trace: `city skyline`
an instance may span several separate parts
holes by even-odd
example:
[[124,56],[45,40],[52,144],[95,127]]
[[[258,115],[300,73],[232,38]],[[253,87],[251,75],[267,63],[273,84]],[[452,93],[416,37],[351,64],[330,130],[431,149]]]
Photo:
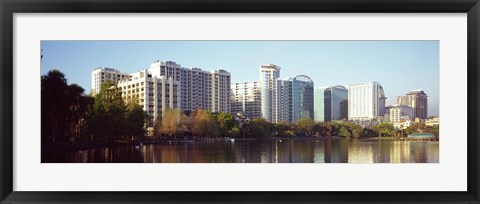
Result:
[[137,72],[148,67],[155,60],[170,60],[179,64],[183,67],[196,67],[206,70],[224,69],[231,73],[231,83],[259,81],[259,67],[264,64],[275,64],[282,68],[280,79],[301,75],[308,75],[314,82],[316,87],[342,85],[346,87],[351,84],[373,81],[380,82],[385,90],[388,105],[396,104],[396,97],[404,95],[413,89],[423,89],[429,97],[429,116],[438,115],[439,77],[438,57],[438,41],[42,41],[43,57],[41,65],[41,75],[52,69],[58,69],[65,73],[69,82],[79,84],[89,93],[91,89],[90,82],[91,71],[97,67],[108,67],[117,69],[125,73]]

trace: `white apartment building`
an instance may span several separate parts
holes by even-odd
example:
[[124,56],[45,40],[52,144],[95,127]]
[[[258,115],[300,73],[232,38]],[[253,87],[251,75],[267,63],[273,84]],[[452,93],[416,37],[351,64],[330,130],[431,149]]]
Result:
[[389,107],[389,121],[395,124],[396,123],[398,123],[403,122],[408,120],[410,121],[414,119],[414,113],[413,108],[408,106],[396,104]]
[[92,90],[90,91],[94,94],[100,93],[99,92],[100,88],[102,84],[106,81],[110,81],[114,83],[116,83],[121,80],[125,79],[129,77],[129,74],[125,73],[123,73],[114,68],[98,67],[92,71],[91,78],[91,84]]
[[161,116],[164,112],[165,108],[179,108],[185,111],[194,111],[198,109],[210,110],[213,112],[230,112],[230,73],[224,70],[215,70],[210,72],[197,68],[183,68],[181,65],[171,61],[157,61],[151,64],[149,68],[130,74],[124,73],[112,68],[98,68],[92,71],[92,91],[94,94],[98,93],[102,83],[109,80],[117,84],[122,90],[122,95],[125,100],[131,100],[137,98],[151,119]]
[[211,84],[211,91],[212,95],[211,106],[211,111],[214,112],[230,112],[230,83],[231,79],[230,77],[230,73],[224,70],[214,70],[210,72]]
[[211,110],[213,112],[230,112],[230,84],[231,78],[230,73],[224,70],[204,71],[199,68],[185,68],[178,64],[172,61],[157,61],[159,60],[153,62],[148,70],[152,73],[153,76],[165,76],[181,83],[181,101],[180,106],[182,110],[186,110],[193,111],[199,109]]
[[385,115],[385,99],[386,99],[383,88],[378,82],[365,82],[367,83],[350,84],[348,91],[348,116],[349,120],[360,121],[377,119],[381,115]]
[[279,90],[278,107],[278,120],[274,122],[281,122],[279,121],[288,122],[292,122],[293,118],[294,110],[293,103],[293,79],[291,78],[287,78],[283,79],[278,79]]
[[280,72],[280,67],[273,64],[268,64],[260,66],[260,74],[261,96],[261,108],[262,116],[269,122],[279,122],[280,120],[279,114],[280,100],[279,82]]
[[233,83],[231,86],[231,113],[234,115],[241,115],[248,119],[252,119],[261,117],[261,97],[260,82],[244,82],[242,83]]
[[174,81],[173,79],[162,76],[154,77],[146,68],[145,70],[130,74],[130,78],[121,80],[117,82],[117,87],[119,87],[122,93],[122,97],[126,101],[133,101],[141,105],[148,115],[150,122],[153,122],[155,118],[164,114],[167,108],[180,108],[180,100],[181,91],[180,87],[181,85],[179,81]]

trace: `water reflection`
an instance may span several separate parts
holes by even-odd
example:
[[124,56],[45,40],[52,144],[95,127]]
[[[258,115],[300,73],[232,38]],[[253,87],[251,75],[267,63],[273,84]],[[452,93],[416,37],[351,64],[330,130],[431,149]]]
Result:
[[42,163],[92,163],[96,162],[131,163],[439,163],[439,142],[425,141],[370,140],[322,139],[317,140],[258,140],[229,142],[199,143],[174,143],[150,144],[139,147],[127,146],[112,148],[104,148],[76,151],[42,152]]

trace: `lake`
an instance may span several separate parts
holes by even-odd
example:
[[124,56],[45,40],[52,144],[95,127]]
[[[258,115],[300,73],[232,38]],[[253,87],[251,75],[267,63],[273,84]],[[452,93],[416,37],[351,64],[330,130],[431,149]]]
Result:
[[113,148],[101,148],[85,150],[65,151],[48,151],[42,152],[42,163],[439,163],[439,141],[409,141],[385,139],[381,140],[365,139],[349,139],[337,138],[335,139],[317,139],[251,140],[221,141],[206,143],[165,143],[147,144],[140,146],[121,146]]

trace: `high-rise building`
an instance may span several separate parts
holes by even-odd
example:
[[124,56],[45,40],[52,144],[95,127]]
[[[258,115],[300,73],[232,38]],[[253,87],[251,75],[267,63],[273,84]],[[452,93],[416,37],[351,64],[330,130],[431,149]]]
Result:
[[315,89],[314,103],[315,105],[315,121],[326,121],[337,120],[348,119],[348,90],[343,86],[338,85],[336,86],[330,86],[322,87]]
[[367,83],[351,84],[349,85],[348,94],[348,116],[349,120],[361,121],[366,120],[370,120],[377,119],[381,115],[385,115],[385,101],[386,99],[383,88],[378,82],[365,82]]
[[211,94],[212,98],[211,103],[211,109],[209,109],[213,112],[230,112],[230,83],[231,79],[230,77],[230,73],[224,70],[215,70],[210,72],[211,84]]
[[262,116],[269,122],[278,122],[280,119],[279,114],[280,96],[279,84],[280,70],[281,68],[273,64],[268,64],[260,66],[260,75],[261,97],[261,108]]
[[409,106],[413,108],[413,117],[415,118],[419,118],[426,119],[428,116],[428,102],[427,95],[423,90],[419,89],[417,90],[413,90],[409,92],[404,96],[397,96],[397,103],[401,105],[404,105]]
[[214,112],[229,112],[230,88],[230,73],[224,70],[215,70],[211,72],[205,71],[198,68],[184,68],[172,61],[155,61],[149,68],[159,75],[170,77],[181,82],[182,87],[181,106],[183,110],[189,110],[193,111],[199,109],[203,109],[210,110]]
[[173,79],[181,82],[181,109],[193,111],[199,109],[210,110],[214,112],[230,112],[230,84],[231,78],[230,73],[224,70],[215,70],[210,72],[197,68],[183,68],[181,65],[171,61],[155,61],[151,65],[149,70],[156,76],[165,76],[168,78],[172,77]]
[[279,121],[288,122],[292,122],[293,120],[294,107],[293,106],[293,79],[291,78],[288,78],[284,79],[278,79],[279,89],[279,101],[278,116],[278,120],[274,122],[281,122]]
[[116,83],[122,93],[122,98],[126,101],[132,101],[137,103],[143,107],[143,109],[147,112],[150,122],[153,122],[155,118],[164,114],[167,108],[180,108],[181,85],[180,81],[176,81],[171,78],[168,78],[164,76],[153,76],[146,68],[145,70],[130,74],[130,77],[121,80]]
[[240,115],[248,119],[252,119],[261,117],[261,97],[260,82],[244,82],[242,83],[233,83],[231,86],[231,113],[235,115]]
[[114,83],[116,83],[121,80],[125,79],[129,77],[129,74],[125,73],[123,73],[114,68],[98,67],[92,71],[91,78],[91,84],[92,90],[90,91],[94,94],[95,94],[99,93],[101,85],[106,81],[110,81]]
[[210,72],[197,68],[183,68],[181,65],[171,61],[157,61],[151,64],[149,68],[130,74],[123,73],[113,68],[98,68],[92,71],[92,91],[95,95],[99,90],[102,83],[108,80],[116,83],[123,91],[122,95],[126,100],[133,97],[138,98],[139,102],[149,114],[150,118],[162,115],[165,108],[179,108],[185,111],[194,111],[198,109],[210,110],[213,112],[230,112],[230,73],[224,70],[215,70]]
[[307,118],[314,119],[314,91],[313,93],[314,86],[314,82],[308,76],[304,75],[298,75],[292,79],[292,101],[291,99],[292,115],[291,122],[295,122],[300,119]]
[[397,104],[389,107],[389,121],[393,123],[398,123],[403,122],[409,120],[413,120],[413,108],[409,106],[401,105]]

